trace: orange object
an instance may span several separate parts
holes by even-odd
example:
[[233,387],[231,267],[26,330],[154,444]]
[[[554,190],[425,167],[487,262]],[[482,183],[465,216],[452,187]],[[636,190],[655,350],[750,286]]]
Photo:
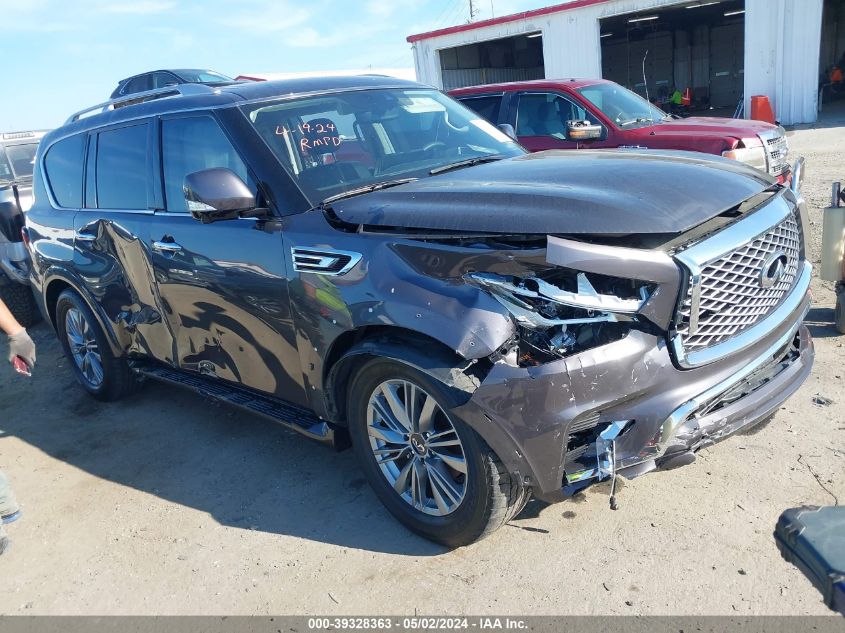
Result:
[[774,112],[767,96],[761,95],[751,96],[751,119],[756,120],[764,121],[772,124],[776,123]]
[[843,71],[838,67],[833,67],[829,77],[831,83],[843,83]]
[[692,101],[692,95],[691,90],[688,86],[684,92],[682,98],[682,105],[689,107]]

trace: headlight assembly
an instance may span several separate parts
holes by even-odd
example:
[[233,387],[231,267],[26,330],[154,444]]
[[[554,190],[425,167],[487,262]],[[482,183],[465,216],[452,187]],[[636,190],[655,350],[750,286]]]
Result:
[[588,275],[582,272],[554,269],[534,276],[512,277],[489,273],[472,273],[467,275],[467,280],[485,289],[509,311],[518,325],[518,339],[503,354],[511,363],[522,365],[534,365],[553,360],[620,339],[629,331],[637,313],[647,301],[653,288],[650,284],[600,275]]

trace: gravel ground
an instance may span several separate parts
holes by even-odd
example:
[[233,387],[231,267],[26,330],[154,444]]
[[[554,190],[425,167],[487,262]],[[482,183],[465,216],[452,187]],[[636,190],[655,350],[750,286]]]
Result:
[[[808,317],[818,353],[813,375],[766,426],[703,451],[692,466],[624,482],[618,493],[620,510],[609,511],[607,485],[596,486],[571,501],[550,506],[534,501],[518,518],[482,543],[448,552],[408,533],[388,515],[365,483],[349,452],[334,453],[266,422],[170,387],[152,384],[124,403],[105,405],[89,399],[76,385],[51,331],[42,324],[32,332],[39,346],[39,370],[30,381],[0,370],[0,464],[12,480],[24,510],[23,519],[8,527],[15,545],[2,560],[1,614],[653,614],[827,614],[816,589],[779,556],[771,534],[781,510],[801,504],[827,505],[845,497],[845,405],[843,340],[832,327],[833,285],[814,280],[816,304]],[[790,133],[793,152],[808,158],[806,189],[813,223],[814,260],[820,244],[821,208],[828,204],[831,180],[845,179],[843,120]],[[833,400],[827,407],[813,404],[817,394]]]

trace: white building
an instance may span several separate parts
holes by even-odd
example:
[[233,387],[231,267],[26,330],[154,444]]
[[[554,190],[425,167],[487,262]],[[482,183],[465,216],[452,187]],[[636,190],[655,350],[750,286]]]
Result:
[[845,52],[845,0],[574,0],[563,4],[407,37],[412,44],[418,80],[447,90],[468,85],[543,78],[605,77],[645,95],[646,88],[653,100],[676,87],[682,91],[690,87],[695,101],[732,111],[743,97],[747,114],[751,95],[768,95],[779,121],[788,124],[816,121],[818,109],[819,76]]

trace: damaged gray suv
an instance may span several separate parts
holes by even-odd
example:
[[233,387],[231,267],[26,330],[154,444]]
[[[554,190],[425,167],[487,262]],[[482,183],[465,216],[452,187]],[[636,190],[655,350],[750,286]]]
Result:
[[111,401],[134,391],[146,377],[184,386],[283,423],[305,435],[344,447],[350,440],[368,480],[389,511],[413,531],[451,547],[467,544],[490,533],[520,511],[531,495],[557,501],[594,482],[689,463],[699,449],[768,417],[802,384],[812,365],[813,347],[802,320],[809,306],[804,207],[798,188],[800,164],[791,188],[735,161],[695,154],[636,151],[527,153],[507,136],[435,89],[379,76],[241,84],[226,87],[176,86],[102,104],[78,114],[43,140],[36,163],[34,204],[26,219],[26,235],[33,261],[33,283],[43,312],[55,328],[80,384],[95,397]]

